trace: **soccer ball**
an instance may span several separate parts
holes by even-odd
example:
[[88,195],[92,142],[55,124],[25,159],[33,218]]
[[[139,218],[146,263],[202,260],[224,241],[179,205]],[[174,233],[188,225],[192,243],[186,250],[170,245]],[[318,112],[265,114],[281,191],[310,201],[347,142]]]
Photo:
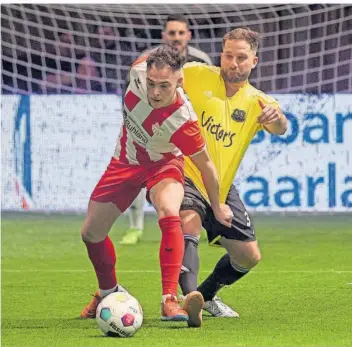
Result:
[[96,318],[98,325],[105,335],[113,337],[131,337],[139,330],[142,325],[143,319],[143,312],[138,300],[128,293],[120,292],[114,292],[103,298],[103,299],[97,307]]

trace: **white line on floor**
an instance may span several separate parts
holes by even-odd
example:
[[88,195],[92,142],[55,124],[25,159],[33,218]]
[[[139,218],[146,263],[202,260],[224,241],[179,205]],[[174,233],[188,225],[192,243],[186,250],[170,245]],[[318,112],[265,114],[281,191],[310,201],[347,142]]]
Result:
[[[294,273],[310,274],[319,273],[334,273],[339,274],[348,273],[352,273],[352,270],[340,270],[329,269],[325,270],[253,270],[249,273],[262,274],[273,273],[273,274],[277,273],[281,273],[285,274]],[[63,273],[80,273],[91,272],[94,270],[82,269],[2,269],[2,272],[9,273],[34,272],[45,272],[52,273],[50,272]],[[122,270],[116,269],[117,273],[160,273],[160,270]],[[199,272],[203,273],[209,273],[213,270],[203,270]],[[352,284],[351,282],[347,284]]]

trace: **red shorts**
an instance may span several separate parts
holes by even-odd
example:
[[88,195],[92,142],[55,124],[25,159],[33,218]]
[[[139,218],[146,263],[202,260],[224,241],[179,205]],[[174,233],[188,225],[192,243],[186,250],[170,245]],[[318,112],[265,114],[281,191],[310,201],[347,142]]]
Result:
[[179,157],[166,161],[161,161],[147,165],[133,165],[122,163],[113,157],[106,170],[96,186],[90,198],[91,200],[99,202],[113,202],[122,213],[132,204],[142,188],[146,187],[148,191],[156,184],[167,178],[171,178],[184,184],[184,161],[183,157]]

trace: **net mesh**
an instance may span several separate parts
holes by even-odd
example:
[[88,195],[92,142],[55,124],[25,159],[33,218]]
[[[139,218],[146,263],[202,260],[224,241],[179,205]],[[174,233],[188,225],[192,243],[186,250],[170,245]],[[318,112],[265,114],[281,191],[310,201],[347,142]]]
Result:
[[[209,4],[159,5],[133,4],[85,5],[61,5],[7,4],[1,6],[2,22],[2,93],[9,93],[121,93],[130,64],[146,49],[159,44],[164,21],[169,13],[183,13],[188,17],[193,37],[191,44],[209,54],[215,64],[219,64],[222,36],[229,30],[239,26],[247,26],[261,33],[263,38],[259,53],[260,65],[252,72],[251,81],[256,87],[270,93],[306,92],[311,93],[352,92],[352,6],[340,4],[323,4],[305,5],[299,4],[271,5],[231,4],[213,5]],[[99,30],[101,26],[113,29],[103,36]]]

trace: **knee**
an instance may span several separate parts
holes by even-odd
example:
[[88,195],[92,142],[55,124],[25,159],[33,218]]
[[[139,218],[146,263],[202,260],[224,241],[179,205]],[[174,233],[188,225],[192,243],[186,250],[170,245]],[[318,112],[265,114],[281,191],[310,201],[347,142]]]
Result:
[[182,231],[184,235],[189,235],[195,237],[199,239],[202,230],[202,226],[200,224],[200,226],[196,224],[189,221],[185,221],[181,216],[181,219]]
[[106,235],[103,237],[96,232],[95,231],[94,229],[85,224],[82,228],[81,231],[81,238],[83,242],[87,243],[97,243],[102,241],[105,239]]
[[256,251],[251,252],[253,253],[249,256],[249,269],[253,268],[254,267],[260,262],[261,258],[261,254],[259,249],[254,250]]
[[201,231],[201,229],[197,230],[199,229],[193,228],[195,229],[190,229],[182,227],[183,234],[185,235],[189,235],[197,238],[200,239]]
[[184,235],[190,235],[199,239],[202,231],[202,223],[199,215],[194,211],[180,211],[180,214],[182,226],[182,230]]
[[158,216],[159,219],[167,217],[175,216],[179,216],[179,209],[176,208],[171,206],[163,206],[157,210]]
[[259,248],[255,249],[253,249],[249,252],[244,253],[243,255],[239,257],[238,254],[230,254],[230,258],[232,263],[237,265],[244,269],[249,270],[253,268],[258,264],[261,259],[261,254]]
[[83,242],[87,242],[91,243],[94,242],[94,235],[91,234],[87,229],[83,227],[81,230],[81,238]]

